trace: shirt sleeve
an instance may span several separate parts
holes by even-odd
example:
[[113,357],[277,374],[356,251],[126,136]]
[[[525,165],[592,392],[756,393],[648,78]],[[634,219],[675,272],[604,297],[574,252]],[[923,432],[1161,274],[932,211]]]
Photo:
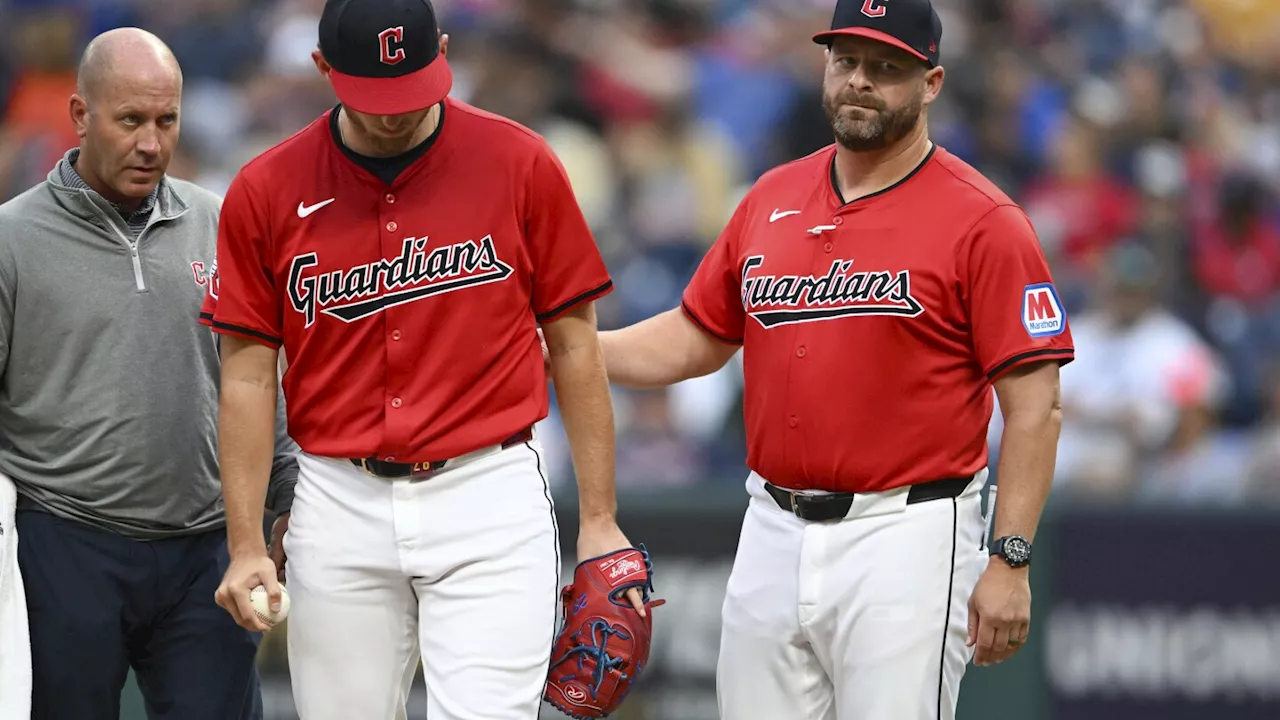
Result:
[[533,270],[532,287],[532,307],[538,322],[545,323],[556,319],[577,305],[598,299],[608,294],[613,288],[612,280],[586,220],[573,192],[567,173],[550,148],[544,145],[534,160],[528,179],[526,222],[526,240]]
[[1007,204],[990,211],[971,230],[959,254],[959,277],[977,359],[987,376],[993,381],[1009,370],[1027,362],[1055,360],[1064,366],[1074,358],[1074,347],[1066,313],[1056,289],[1039,241],[1029,220],[1019,207]]
[[741,297],[740,259],[738,250],[747,215],[747,202],[744,198],[722,232],[700,263],[682,297],[682,311],[703,331],[722,342],[736,345],[743,342],[745,327],[745,313]]
[[230,184],[221,210],[214,267],[201,316],[211,316],[202,320],[216,332],[241,336],[277,348],[282,344],[282,316],[280,299],[275,283],[268,227],[259,199],[254,197],[244,175],[240,173]]

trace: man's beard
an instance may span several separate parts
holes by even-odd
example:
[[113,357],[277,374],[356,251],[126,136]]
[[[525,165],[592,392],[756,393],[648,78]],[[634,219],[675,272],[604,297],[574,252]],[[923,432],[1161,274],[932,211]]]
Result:
[[[923,89],[912,95],[904,106],[891,110],[885,108],[882,102],[869,98],[859,98],[855,96],[831,97],[824,93],[823,102],[824,110],[837,142],[842,146],[854,152],[881,150],[899,141],[914,129],[923,111]],[[856,117],[842,112],[844,102],[866,106],[862,108],[849,110],[864,117]]]

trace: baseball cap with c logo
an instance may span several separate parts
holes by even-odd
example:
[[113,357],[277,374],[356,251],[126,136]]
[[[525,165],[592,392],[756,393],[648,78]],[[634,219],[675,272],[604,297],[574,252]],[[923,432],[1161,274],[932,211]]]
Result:
[[834,11],[831,29],[814,35],[813,42],[828,46],[837,35],[859,36],[886,43],[906,51],[924,61],[932,68],[939,64],[942,29],[941,21],[930,0],[838,0]]
[[452,88],[452,72],[441,50],[437,16],[430,0],[326,0],[319,25],[319,51],[332,68],[329,79],[340,102],[355,111],[375,115],[397,115],[429,108],[444,99]]

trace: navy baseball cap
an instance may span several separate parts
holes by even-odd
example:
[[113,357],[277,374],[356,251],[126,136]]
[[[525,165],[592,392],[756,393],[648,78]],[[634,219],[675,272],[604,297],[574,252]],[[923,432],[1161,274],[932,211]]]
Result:
[[818,33],[813,38],[815,43],[829,46],[837,35],[858,36],[886,43],[906,51],[926,62],[931,68],[939,65],[939,48],[942,36],[941,20],[929,0],[837,0],[830,30]]
[[376,115],[396,115],[425,109],[443,100],[452,88],[452,72],[441,51],[439,27],[435,10],[429,0],[326,0],[319,25],[319,46],[321,54],[331,67],[330,81],[340,102],[358,112]]

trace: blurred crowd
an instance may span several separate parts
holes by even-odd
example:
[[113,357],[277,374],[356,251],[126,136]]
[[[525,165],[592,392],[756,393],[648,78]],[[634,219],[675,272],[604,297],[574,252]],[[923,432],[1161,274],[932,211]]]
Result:
[[[944,23],[945,91],[930,113],[933,138],[983,171],[1029,211],[1052,265],[1075,332],[1078,359],[1063,371],[1064,427],[1054,496],[1114,502],[1280,503],[1280,43],[1280,0],[934,0]],[[601,304],[602,326],[617,327],[670,308],[746,188],[765,170],[831,143],[819,96],[824,55],[808,38],[829,23],[832,0],[436,0],[456,75],[455,96],[541,132],[562,159],[615,278],[617,290]],[[181,145],[170,172],[220,192],[243,163],[332,107],[334,97],[311,63],[322,0],[8,0],[0,8],[0,201],[38,183],[75,139],[66,114],[77,57],[87,38],[108,28],[134,24],[155,32],[173,47],[185,74]],[[637,491],[742,483],[741,376],[736,358],[724,371],[662,392],[617,392],[620,486]],[[562,483],[570,476],[562,436],[554,414],[543,429]],[[990,436],[997,458],[1001,425],[997,414]]]

